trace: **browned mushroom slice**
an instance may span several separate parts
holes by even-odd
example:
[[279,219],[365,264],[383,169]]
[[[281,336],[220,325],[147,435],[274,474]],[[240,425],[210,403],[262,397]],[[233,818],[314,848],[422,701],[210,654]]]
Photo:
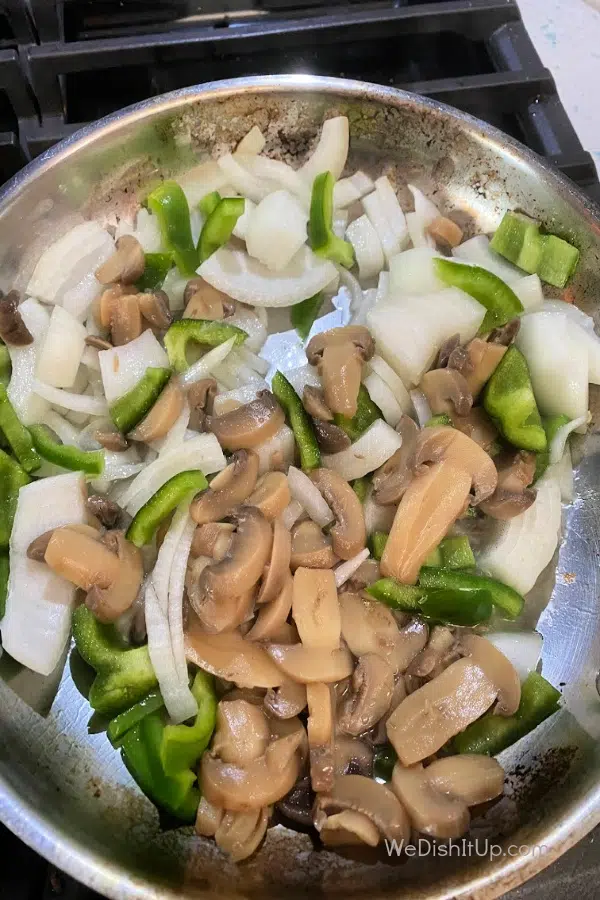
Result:
[[184,301],[186,305],[183,316],[185,318],[211,320],[220,320],[233,314],[235,310],[235,302],[225,294],[213,287],[200,277],[196,277],[187,283],[184,293]]
[[411,766],[434,754],[449,740],[486,712],[495,700],[498,692],[496,687],[480,667],[465,659],[461,659],[451,665],[437,677],[408,696],[398,706],[387,722],[387,734],[403,766]]
[[290,681],[283,684],[278,688],[269,690],[265,696],[264,701],[265,707],[270,715],[278,719],[289,719],[295,717],[306,708],[307,702],[307,689],[305,685]]
[[118,299],[113,306],[110,325],[112,342],[115,347],[122,346],[132,341],[141,335],[143,328],[138,297],[133,294],[126,294]]
[[498,474],[492,459],[475,441],[454,428],[446,426],[428,427],[422,431],[417,442],[416,464],[419,468],[422,464],[434,463],[440,460],[450,460],[456,468],[461,468],[470,475],[473,489],[472,505],[476,505],[491,496],[497,484]]
[[407,669],[414,659],[423,649],[427,643],[429,632],[428,626],[421,620],[415,617],[409,621],[406,625],[399,629],[399,638],[397,654],[394,661],[396,670],[402,673]]
[[438,245],[445,249],[450,249],[459,245],[463,239],[463,231],[456,223],[447,217],[443,216],[438,216],[427,226],[426,230]]
[[221,808],[209,803],[205,797],[201,797],[196,817],[195,830],[198,835],[213,838],[226,812]]
[[521,696],[521,685],[519,675],[508,658],[489,641],[483,637],[475,634],[466,634],[461,637],[461,646],[469,659],[483,671],[496,688],[498,700],[495,710],[497,714],[507,716],[513,715],[518,709]]
[[211,522],[197,527],[195,531],[190,552],[193,557],[205,556],[206,557],[211,557],[217,561],[223,559],[229,552],[233,536],[234,527],[232,523]]
[[217,601],[239,596],[256,585],[270,557],[272,542],[272,529],[268,522],[255,507],[242,507],[232,518],[236,527],[229,553],[223,560],[207,567],[202,574],[200,588],[203,593],[213,596]]
[[373,475],[372,483],[374,491],[373,498],[379,505],[390,505],[399,503],[414,476],[416,447],[419,430],[416,424],[409,416],[403,415],[400,420],[396,429],[402,437],[402,445]]
[[85,339],[85,345],[91,347],[100,351],[110,349],[114,346],[111,343],[111,342],[99,336],[95,335],[88,335]]
[[94,316],[97,323],[102,329],[110,329],[114,310],[121,297],[127,294],[131,295],[137,293],[137,288],[133,285],[128,285],[126,289],[122,284],[111,284],[101,295],[94,308]]
[[214,398],[215,398],[218,390],[218,386],[215,378],[207,377],[191,385],[187,393],[187,398],[192,414],[200,412],[205,413],[212,414]]
[[317,825],[323,845],[332,847],[365,844],[374,848],[380,841],[379,831],[366,815],[351,810],[344,811],[325,817],[319,817]]
[[466,346],[466,353],[452,353],[448,362],[448,366],[461,372],[465,378],[472,397],[476,398],[495,370],[506,352],[507,348],[500,344],[490,343],[480,338],[475,338]]
[[315,792],[328,791],[332,789],[334,781],[333,730],[333,711],[330,685],[322,683],[315,683],[306,685],[306,690],[309,715],[307,725],[308,741],[310,753],[310,771],[312,788]]
[[504,325],[493,329],[488,338],[488,342],[500,344],[507,347],[511,345],[520,331],[521,319],[517,317],[511,320]]
[[118,504],[104,496],[98,495],[90,495],[86,502],[86,508],[91,515],[98,519],[102,526],[110,529],[115,527],[118,523],[123,513]]
[[263,640],[279,641],[278,637],[281,633],[281,629],[285,625],[292,606],[293,582],[288,568],[286,566],[285,576],[278,594],[270,602],[260,605],[256,621],[246,636],[247,640]]
[[377,601],[365,598],[357,594],[346,592],[339,596],[341,623],[341,635],[355,657],[376,653],[395,669],[400,639],[400,635],[397,622],[391,610]]
[[427,780],[427,771],[420,766],[406,768],[396,762],[392,778],[392,788],[410,817],[412,825],[416,831],[440,839],[458,838],[467,831],[470,823],[470,817],[467,804],[457,797],[448,796],[434,788]]
[[496,759],[477,754],[462,754],[457,756],[450,756],[435,761],[425,769],[429,783],[440,792],[461,798],[471,807],[494,799],[503,792],[505,774],[503,769]]
[[457,333],[451,336],[443,342],[440,348],[435,366],[435,368],[443,368],[447,366],[451,356],[454,351],[460,348],[460,334]]
[[379,562],[371,558],[364,561],[343,587],[350,592],[360,593],[366,587],[372,584],[380,578],[380,571]]
[[267,653],[259,644],[247,641],[237,632],[227,632],[220,634],[207,634],[202,628],[196,615],[192,611],[187,622],[185,640],[186,656],[190,662],[223,679],[233,682],[239,686],[251,688],[260,687],[265,688],[278,687],[287,680],[281,669],[274,664]]
[[383,785],[369,778],[359,775],[344,775],[336,778],[333,790],[329,794],[318,795],[315,807],[315,821],[322,821],[322,815],[336,814],[345,810],[352,810],[366,816],[375,826],[383,837],[389,840],[406,841],[410,838],[410,823],[408,817],[401,804],[393,792]]
[[116,249],[109,259],[96,270],[95,277],[102,284],[110,284],[116,282],[124,284],[133,284],[143,275],[145,267],[145,256],[142,246],[133,235],[124,235],[117,240],[115,245]]
[[234,595],[217,598],[206,589],[202,576],[212,561],[206,557],[197,557],[188,569],[185,584],[187,591],[188,600],[206,632],[216,634],[235,629],[251,618],[255,602],[256,591],[253,587],[239,595]]
[[283,587],[290,579],[291,535],[280,520],[276,519],[273,524],[273,541],[270,559],[267,567],[263,575],[262,582],[257,601],[260,604],[272,603],[281,593]]
[[285,423],[285,419],[283,411],[272,394],[268,391],[260,391],[255,400],[221,416],[206,417],[206,429],[214,433],[222,447],[227,450],[250,449],[264,443],[275,435]]
[[170,430],[181,413],[184,403],[184,394],[177,378],[172,378],[163,390],[149,412],[129,435],[130,439],[147,443],[164,437]]
[[427,399],[433,415],[456,413],[461,416],[467,415],[473,403],[473,399],[466,379],[458,370],[450,368],[438,368],[425,373],[419,385]]
[[223,851],[227,853],[233,862],[239,862],[248,858],[255,852],[266,834],[270,814],[269,807],[245,812],[226,811],[223,816],[214,835],[217,846]]
[[481,447],[487,452],[491,447],[498,436],[498,430],[483,408],[479,407],[473,407],[467,415],[463,416],[453,415],[452,420],[454,427],[467,436]]
[[349,484],[335,472],[329,469],[319,468],[310,473],[310,477],[321,493],[334,514],[336,521],[330,531],[334,553],[342,559],[347,560],[353,558],[366,546],[366,531],[362,505],[357,495]]
[[239,810],[244,811],[262,808],[280,800],[293,786],[300,772],[300,758],[298,750],[302,742],[302,736],[296,732],[287,736],[271,742],[262,756],[243,766],[223,762],[206,753],[202,759],[200,782],[202,792],[211,803],[234,811]]
[[360,326],[347,326],[320,333],[313,337],[306,348],[306,353],[309,363],[317,366],[323,383],[324,401],[330,411],[351,417],[355,415],[362,373],[362,364],[373,356],[375,344],[367,328]]
[[320,389],[311,385],[305,385],[303,393],[303,405],[307,413],[312,417],[323,422],[333,422],[333,414],[326,404],[324,398],[323,391]]
[[318,419],[313,419],[313,428],[320,450],[328,454],[338,453],[347,448],[351,445],[351,440],[344,430],[338,426],[330,422],[326,422]]
[[341,731],[357,737],[375,726],[381,717],[388,711],[394,689],[394,672],[390,665],[378,655],[371,653],[360,656],[351,681],[351,689],[341,704],[338,723]]
[[126,437],[120,433],[115,431],[101,431],[99,430],[94,432],[94,439],[104,448],[113,452],[125,452],[129,447],[129,443]]
[[307,761],[309,754],[309,750],[307,734],[303,722],[297,717],[286,719],[279,719],[269,717],[268,720],[270,731],[271,740],[274,740],[291,735],[297,735],[300,739],[298,748],[298,752],[303,762]]
[[431,631],[427,645],[414,658],[407,669],[407,675],[425,678],[431,674],[455,645],[455,637],[452,631],[445,626],[435,625]]
[[325,535],[318,524],[310,520],[305,520],[294,525],[292,530],[291,565],[292,572],[300,567],[322,569],[330,569],[339,561],[333,550],[330,537]]
[[301,644],[289,645],[271,644],[266,647],[267,653],[282,673],[290,679],[306,685],[320,681],[329,684],[339,681],[349,676],[353,670],[352,656],[347,649],[343,648],[330,651],[312,648],[308,648]]
[[232,456],[232,462],[221,472],[216,475],[211,482],[210,487],[196,496],[190,507],[190,515],[199,526],[212,522],[217,522],[226,517],[236,507],[247,499],[255,488],[258,476],[259,458],[257,454],[250,450],[239,450]]
[[151,292],[144,292],[139,294],[139,306],[141,314],[146,321],[155,329],[159,331],[163,331],[167,330],[172,322],[173,318],[169,305],[169,299],[167,294],[162,290],[158,290]]
[[229,700],[225,698],[218,703],[216,728],[213,736],[211,753],[227,763],[243,765],[263,755],[269,743],[270,733],[267,719],[261,707],[244,700]]
[[[294,573],[292,613],[303,647],[323,651],[335,651],[339,648],[341,628],[340,612],[334,574],[331,570],[310,569],[300,567]],[[315,681],[328,679],[316,679]]]
[[536,460],[535,454],[524,451],[520,451],[512,456],[501,456],[497,463],[498,469],[498,482],[497,487],[493,495],[481,505],[482,512],[496,519],[505,520],[515,517],[528,509],[535,500],[537,493],[534,489],[528,488],[535,476]]
[[373,749],[369,742],[337,732],[334,742],[334,767],[336,775],[359,774],[369,777],[372,775],[373,761]]
[[45,550],[44,560],[55,572],[87,592],[86,602],[99,620],[105,623],[113,622],[134,602],[141,584],[143,570],[140,551],[125,539],[123,532],[108,532],[101,538],[97,531],[66,526],[54,530]]
[[24,321],[18,308],[19,304],[19,295],[17,291],[12,290],[5,297],[0,293],[0,336],[5,343],[12,346],[21,347],[26,346],[33,343],[34,339]]
[[255,488],[247,500],[247,505],[256,506],[268,520],[272,522],[278,518],[291,501],[291,497],[287,477],[283,472],[267,472],[259,478]]

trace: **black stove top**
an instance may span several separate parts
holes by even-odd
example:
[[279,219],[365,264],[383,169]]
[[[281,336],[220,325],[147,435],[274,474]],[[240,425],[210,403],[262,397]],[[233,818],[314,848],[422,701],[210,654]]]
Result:
[[[0,0],[0,182],[10,177],[29,160],[86,123],[126,105],[166,91],[211,80],[253,74],[299,72],[355,78],[403,88],[444,101],[496,125],[555,163],[565,173],[600,202],[600,187],[592,159],[583,148],[561,104],[551,74],[543,66],[525,30],[515,0],[372,0],[366,3],[343,0],[28,0]],[[56,871],[0,826],[0,900],[92,900],[97,896]],[[584,900],[598,898],[593,836],[573,849],[538,879],[509,895],[514,900],[536,900],[551,891],[571,898],[575,888]]]

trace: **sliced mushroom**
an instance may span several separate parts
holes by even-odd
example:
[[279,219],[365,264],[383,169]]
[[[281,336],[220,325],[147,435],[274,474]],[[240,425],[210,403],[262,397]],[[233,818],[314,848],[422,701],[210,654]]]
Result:
[[261,707],[243,700],[229,700],[225,698],[218,703],[216,727],[213,738],[211,753],[220,758],[223,762],[243,765],[262,756],[265,752],[270,740],[270,732],[267,719]]
[[445,426],[425,428],[417,441],[416,466],[441,460],[451,461],[454,467],[463,469],[471,476],[473,493],[470,505],[477,505],[490,496],[496,488],[498,475],[492,459],[475,441],[453,428]]
[[143,328],[138,296],[133,294],[126,294],[118,299],[113,305],[110,324],[112,343],[116,347],[125,345],[141,335]]
[[506,520],[515,517],[528,509],[533,503],[537,495],[536,490],[528,488],[535,476],[536,462],[536,454],[520,451],[514,455],[501,457],[498,462],[498,483],[494,494],[480,505],[481,511],[495,519]]
[[467,805],[464,801],[456,797],[449,796],[435,789],[427,780],[427,771],[420,766],[406,768],[397,762],[393,770],[392,785],[394,792],[408,813],[413,827],[418,832],[440,839],[458,838],[467,831],[470,823],[470,817]]
[[514,342],[515,339],[519,332],[521,322],[520,318],[516,317],[504,325],[493,329],[488,338],[488,342],[503,345],[507,347]]
[[161,331],[166,331],[172,322],[173,318],[169,305],[169,299],[167,294],[162,290],[158,290],[151,292],[142,292],[138,296],[140,312],[144,319],[155,329]]
[[247,641],[237,632],[227,632],[220,634],[207,634],[202,628],[196,615],[192,611],[186,627],[185,642],[186,656],[190,662],[218,677],[234,683],[240,687],[254,688],[259,687],[265,688],[278,687],[287,680],[279,667],[274,664],[267,653],[259,644]]
[[99,336],[95,335],[88,335],[84,342],[86,346],[89,346],[100,351],[103,350],[112,349],[113,346],[111,342]]
[[91,529],[84,531],[66,526],[54,530],[46,548],[44,560],[51,569],[87,592],[85,603],[102,623],[113,622],[134,603],[144,575],[140,550],[124,538],[124,533],[119,531],[108,532],[102,537]]
[[333,790],[329,793],[318,795],[315,805],[315,823],[322,828],[325,816],[334,815],[345,810],[352,810],[365,816],[372,822],[382,836],[388,840],[407,841],[410,836],[410,823],[407,815],[394,793],[382,784],[360,775],[344,775],[336,778]]
[[456,223],[447,217],[443,216],[437,216],[425,229],[438,245],[445,249],[447,248],[451,249],[459,245],[463,239],[463,231]]
[[293,572],[300,567],[318,569],[331,569],[338,561],[338,557],[334,553],[330,537],[325,535],[319,526],[311,520],[305,520],[294,525],[292,531],[291,560],[290,564]]
[[247,640],[263,640],[280,641],[281,628],[285,625],[292,606],[293,583],[288,567],[286,567],[281,587],[273,599],[260,605],[256,621],[246,636]]
[[380,571],[379,562],[371,558],[364,561],[343,587],[350,592],[360,593],[364,588],[372,584],[380,578]]
[[336,775],[359,774],[368,777],[372,776],[373,760],[373,750],[371,745],[357,738],[338,733],[335,737],[334,748],[334,766]]
[[101,295],[96,305],[94,314],[97,324],[104,329],[110,329],[113,315],[116,306],[122,297],[126,294],[132,295],[138,292],[134,285],[128,285],[126,289],[122,284],[111,284]]
[[487,452],[492,446],[498,435],[498,430],[483,408],[479,407],[473,407],[467,415],[463,416],[454,415],[452,418],[453,426],[467,436],[481,447]]
[[295,644],[299,642],[299,636],[296,628],[294,624],[289,622],[285,622],[278,629],[274,630],[272,637],[270,639],[272,643],[281,644]]
[[320,817],[316,826],[324,845],[333,847],[363,844],[374,847],[379,843],[380,837],[378,830],[368,817],[353,810],[345,810],[340,813],[325,817]]
[[309,776],[303,776],[296,783],[288,794],[276,804],[276,810],[283,818],[289,820],[296,830],[312,830],[313,824],[312,810],[315,796],[312,790]]
[[307,724],[308,741],[310,753],[310,768],[311,784],[314,792],[328,791],[332,789],[334,781],[333,724],[333,712],[331,690],[329,684],[319,683],[306,685],[307,702],[309,714]]
[[109,259],[96,270],[95,277],[102,284],[110,284],[116,282],[124,284],[133,284],[143,275],[145,267],[145,256],[143,248],[137,239],[131,235],[124,235],[117,240],[115,245],[116,249]]
[[4,342],[10,346],[21,347],[29,345],[33,343],[34,339],[24,321],[18,308],[19,304],[19,295],[17,291],[12,290],[5,297],[0,293],[0,336]]
[[229,552],[233,536],[234,527],[232,523],[211,522],[196,528],[192,542],[190,553],[193,557],[211,557],[218,561],[223,559]]
[[200,579],[200,591],[206,595],[211,595],[218,601],[233,597],[237,597],[249,590],[257,583],[270,557],[272,542],[272,528],[259,510],[253,507],[241,507],[232,518],[236,527],[229,553],[224,559],[206,568]]
[[398,706],[387,722],[387,734],[403,766],[413,765],[437,752],[450,738],[457,734],[488,710],[496,698],[498,692],[496,687],[480,667],[469,660],[461,659],[451,665],[437,677],[408,696]]
[[90,495],[86,502],[86,507],[89,513],[98,519],[103,526],[107,528],[113,528],[118,524],[123,513],[118,504],[104,496],[98,495]]
[[245,812],[226,811],[223,816],[214,835],[217,846],[223,851],[227,853],[233,862],[239,862],[248,858],[255,852],[266,834],[270,813],[269,807]]
[[507,716],[513,715],[519,707],[521,695],[521,685],[518,673],[508,658],[489,641],[477,634],[466,634],[461,637],[461,646],[470,660],[480,668],[494,685],[497,691],[498,700],[495,710],[497,714]]
[[130,439],[147,443],[164,437],[170,430],[181,413],[184,403],[184,394],[177,378],[172,378],[163,390],[149,412],[129,435]]
[[428,782],[439,792],[461,798],[469,807],[489,801],[502,794],[505,774],[503,769],[496,759],[481,754],[463,754],[435,760],[425,771]]
[[104,448],[113,452],[125,452],[129,447],[129,443],[126,437],[120,433],[115,431],[101,431],[99,430],[94,433],[94,439]]
[[270,560],[265,570],[257,600],[258,604],[270,604],[280,595],[284,586],[290,579],[291,539],[291,535],[280,520],[276,519],[273,524],[273,539]]
[[315,419],[313,421],[313,428],[319,447],[324,453],[331,454],[338,453],[352,445],[349,437],[343,429],[333,423]]
[[507,348],[500,344],[490,343],[480,338],[474,338],[460,354],[456,351],[451,354],[448,363],[449,367],[457,370],[463,374],[473,398],[477,398],[482,389],[497,367],[504,355]]
[[340,643],[341,625],[340,614],[335,577],[331,570],[310,569],[301,567],[295,571],[293,582],[292,614],[304,648],[326,652],[338,650]]
[[255,604],[256,590],[252,587],[238,595],[231,595],[224,597],[216,597],[206,589],[203,576],[212,561],[206,557],[197,557],[188,570],[185,584],[187,591],[188,600],[206,632],[216,634],[235,629],[251,618]]
[[192,410],[201,410],[212,414],[212,405],[218,389],[216,379],[208,377],[200,380],[191,385],[187,394],[188,402]]
[[473,403],[473,398],[466,379],[458,370],[451,368],[441,368],[432,370],[424,374],[419,386],[427,398],[431,410],[434,415],[456,413],[461,416],[467,415]]
[[347,649],[343,648],[330,651],[312,648],[308,648],[301,644],[290,645],[270,644],[265,649],[274,663],[287,678],[303,684],[309,684],[321,681],[330,684],[341,680],[349,676],[353,670],[352,656]]
[[373,356],[375,345],[369,331],[363,326],[346,326],[317,334],[311,340],[305,350],[309,363],[317,366],[322,380],[325,404],[331,412],[338,413],[351,417],[355,415],[362,373],[362,364]]
[[460,334],[457,333],[445,340],[442,344],[440,348],[435,366],[435,368],[445,368],[449,363],[450,358],[454,351],[460,349]]
[[400,420],[396,429],[402,437],[402,445],[373,475],[373,498],[379,505],[390,505],[399,503],[407,489],[414,475],[417,440],[419,430],[415,422],[409,416],[403,415]]
[[322,390],[312,385],[305,385],[303,393],[303,405],[307,413],[312,417],[323,422],[333,422],[333,414],[326,404]]
[[334,471],[324,468],[320,468],[310,472],[310,478],[319,490],[335,516],[336,521],[330,531],[334,553],[342,559],[347,560],[357,555],[366,546],[366,531],[362,505],[357,495],[349,484]]
[[397,660],[400,635],[397,622],[391,610],[381,603],[350,592],[340,594],[339,603],[341,622],[341,635],[351,651],[357,658],[367,654],[377,654],[394,668]]
[[265,517],[272,522],[280,516],[291,501],[291,497],[287,477],[283,472],[267,472],[259,478],[253,491],[247,499],[247,505],[257,507]]
[[408,675],[423,678],[429,676],[455,644],[455,637],[452,631],[445,626],[435,625],[431,630],[427,646],[416,655],[406,670]]
[[196,818],[195,830],[198,835],[213,838],[226,812],[221,808],[209,803],[205,797],[201,797]]
[[199,526],[212,522],[217,522],[226,517],[236,507],[247,499],[255,488],[258,476],[259,460],[257,454],[250,450],[238,450],[233,456],[230,464],[211,481],[210,487],[198,494],[190,506],[190,515]]
[[338,722],[340,730],[357,737],[375,726],[381,717],[388,711],[394,689],[394,671],[386,661],[376,654],[372,653],[360,656],[351,681],[351,690],[345,697],[341,705]]
[[409,619],[408,623],[399,629],[399,636],[398,647],[394,661],[394,670],[402,673],[406,671],[414,659],[423,649],[427,643],[429,632],[427,624],[417,617]]
[[264,701],[265,707],[268,713],[278,719],[287,719],[295,717],[306,708],[307,702],[307,695],[306,686],[295,682],[290,681],[283,684],[279,688],[269,690],[265,696]]
[[206,429],[214,433],[222,447],[227,450],[250,449],[264,443],[274,436],[285,423],[285,417],[282,409],[269,391],[260,391],[255,400],[221,416],[211,416],[206,418]]
[[201,789],[209,802],[227,809],[244,811],[262,808],[276,802],[288,793],[295,783],[300,771],[300,757],[298,751],[302,741],[302,735],[297,732],[271,742],[262,756],[242,766],[224,762],[207,754],[203,757],[200,776]]
[[213,287],[200,277],[196,277],[187,283],[184,293],[184,301],[186,305],[183,318],[211,320],[220,320],[233,314],[235,310],[235,302],[225,294]]

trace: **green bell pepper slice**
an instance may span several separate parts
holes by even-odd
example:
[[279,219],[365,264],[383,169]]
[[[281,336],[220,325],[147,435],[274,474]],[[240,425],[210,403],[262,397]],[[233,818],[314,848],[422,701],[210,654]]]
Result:
[[369,394],[365,386],[361,384],[357,399],[357,411],[354,416],[350,418],[338,413],[334,414],[334,423],[346,433],[352,442],[358,440],[368,429],[373,423],[382,417],[381,411],[371,399]]
[[382,745],[375,747],[373,759],[373,776],[380,781],[390,782],[392,779],[393,770],[398,758],[396,753],[391,744],[387,743]]
[[34,425],[29,428],[35,449],[43,459],[67,470],[84,472],[87,476],[100,477],[104,471],[105,459],[104,451],[84,451],[76,447],[62,444],[52,436],[45,425]]
[[29,473],[33,472],[41,466],[41,460],[34,446],[30,432],[20,421],[10,401],[4,384],[0,384],[0,428],[18,461],[25,470]]
[[436,549],[425,562],[425,567],[439,567],[453,569],[466,569],[475,568],[476,562],[467,536],[451,536],[442,540]]
[[198,207],[201,215],[206,219],[212,214],[219,204],[222,198],[218,191],[214,191],[204,196],[199,202]]
[[496,275],[484,268],[456,262],[446,259],[434,259],[434,268],[437,275],[446,285],[458,288],[471,296],[487,310],[480,329],[480,333],[485,333],[505,324],[523,312],[524,308],[520,300],[511,288]]
[[165,181],[154,190],[147,198],[147,205],[157,218],[160,227],[163,244],[172,254],[174,260],[183,276],[189,278],[194,277],[199,264],[197,251],[192,238],[190,214],[188,203],[184,192],[180,185],[173,181]]
[[219,321],[196,319],[180,319],[169,326],[164,338],[165,347],[171,364],[177,372],[184,372],[190,366],[186,354],[189,341],[193,341],[206,346],[215,347],[234,337],[235,341],[234,347],[242,345],[248,336],[246,332],[236,326]]
[[338,237],[333,230],[333,201],[334,179],[332,173],[327,171],[317,176],[313,182],[308,230],[310,246],[316,254],[348,268],[352,267],[355,261],[353,248],[350,243]]
[[453,571],[449,569],[429,568],[422,568],[419,577],[419,585],[429,589],[435,589],[453,592],[459,597],[466,596],[472,593],[487,593],[498,611],[502,613],[504,618],[515,619],[519,616],[523,609],[524,603],[523,597],[512,588],[494,579],[461,571]]
[[544,451],[547,447],[548,443],[536,402],[526,359],[517,347],[512,344],[507,351],[489,380],[484,390],[483,401],[484,409],[493,419],[504,438],[518,448],[538,452]]
[[128,433],[146,416],[159,397],[171,376],[171,369],[159,367],[149,367],[142,378],[135,387],[120,398],[111,406],[109,411],[113,422],[122,433]]
[[350,482],[354,492],[362,503],[364,503],[366,499],[370,483],[370,479],[367,475]]
[[542,235],[537,221],[523,214],[507,210],[490,244],[491,249],[530,274],[537,273],[541,279],[559,288],[564,287],[578,265],[580,254],[579,250],[568,242],[553,235]]
[[320,467],[321,463],[321,454],[310,418],[305,410],[301,399],[296,393],[292,385],[279,370],[272,379],[272,392],[284,410],[294,435],[295,441],[299,451],[302,470],[307,471]]
[[5,344],[0,343],[0,383],[6,387],[9,385],[12,370],[12,366],[9,351]]
[[200,263],[202,263],[221,247],[229,241],[238,220],[244,213],[245,205],[245,199],[241,198],[227,198],[221,199],[204,223],[198,242],[198,254]]
[[456,736],[450,744],[454,753],[496,755],[526,735],[559,709],[560,692],[555,688],[541,675],[536,672],[531,672],[522,685],[520,702],[517,712],[511,716],[502,716],[492,713],[487,713]]
[[160,711],[156,711],[145,716],[125,734],[121,747],[122,758],[131,775],[149,799],[162,809],[185,822],[193,822],[200,799],[200,793],[196,785],[197,775],[190,769],[181,770],[173,775],[167,775],[162,765],[160,754],[165,729]]
[[97,674],[89,693],[89,703],[93,709],[102,714],[113,715],[135,704],[156,688],[158,683],[150,658],[147,646],[131,648],[121,640],[114,626],[100,623],[85,605],[81,605],[73,612],[73,635],[76,647],[83,660],[95,670]]
[[547,439],[547,448],[536,454],[536,467],[534,477],[534,483],[541,477],[549,466],[550,456],[550,446],[558,430],[563,426],[569,423],[572,420],[568,416],[561,414],[542,418],[542,423]]
[[489,620],[493,611],[492,602],[488,591],[483,589],[460,592],[454,589],[434,588],[401,584],[391,578],[383,578],[367,587],[366,592],[391,608],[415,614],[432,621],[459,626],[471,627]]
[[183,501],[208,488],[208,481],[202,472],[198,470],[189,470],[177,474],[168,480],[158,490],[137,512],[126,533],[126,538],[139,548],[151,542],[159,526]]
[[160,753],[161,761],[165,772],[169,775],[173,775],[182,770],[193,768],[208,746],[216,725],[217,703],[213,676],[200,670],[195,675],[191,690],[198,704],[198,710],[193,724],[165,725]]
[[26,471],[11,457],[0,449],[0,549],[8,549],[9,541],[17,505],[19,491],[21,487],[29,483],[31,479]]
[[136,286],[140,292],[153,291],[161,288],[168,273],[173,266],[174,262],[171,253],[145,253],[145,265],[144,272],[141,277],[136,283]]
[[290,314],[291,323],[297,332],[303,342],[306,340],[323,304],[323,296],[321,292],[302,301],[292,306]]
[[368,544],[371,554],[375,560],[380,561],[383,555],[389,536],[388,532],[376,531],[371,534],[368,539]]
[[162,696],[159,691],[152,691],[146,697],[130,708],[119,714],[114,718],[110,722],[107,729],[107,735],[112,745],[116,748],[120,746],[124,735],[148,715],[164,707],[164,702]]
[[425,427],[446,426],[453,427],[453,422],[450,416],[446,414],[438,414],[433,416],[426,422]]
[[9,558],[7,552],[0,552],[0,621],[4,617],[6,605],[9,575]]

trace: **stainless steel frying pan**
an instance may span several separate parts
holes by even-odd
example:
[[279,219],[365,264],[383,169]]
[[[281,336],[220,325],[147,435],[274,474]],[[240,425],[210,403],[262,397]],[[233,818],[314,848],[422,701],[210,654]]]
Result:
[[[492,898],[526,880],[557,857],[600,821],[600,702],[594,684],[600,664],[600,600],[597,577],[600,554],[600,457],[597,431],[598,389],[592,389],[592,432],[580,442],[575,501],[565,514],[565,533],[554,576],[554,564],[527,602],[527,620],[544,634],[544,673],[555,685],[564,685],[564,710],[505,754],[503,761],[509,773],[507,797],[474,825],[478,842],[451,858],[430,855],[399,860],[355,861],[314,850],[308,838],[277,827],[254,859],[238,868],[188,830],[161,832],[154,808],[137,790],[75,686],[85,687],[86,676],[72,660],[55,679],[42,679],[3,659],[0,668],[0,819],[33,848],[76,878],[114,900],[226,896],[234,899],[258,893],[265,899],[325,892],[435,900],[446,898]],[[573,185],[525,148],[484,123],[437,103],[388,88],[356,82],[305,76],[275,76],[228,81],[191,88],[137,105],[90,126],[48,152],[13,179],[0,196],[0,288],[22,285],[40,250],[84,215],[110,220],[134,204],[159,172],[183,172],[205,155],[230,149],[256,122],[268,136],[268,153],[292,161],[306,153],[324,118],[340,112],[349,116],[351,125],[351,165],[379,171],[392,168],[399,184],[414,180],[446,211],[459,209],[473,232],[491,232],[507,207],[524,209],[582,249],[582,260],[572,288],[577,304],[600,317],[600,212]]]

